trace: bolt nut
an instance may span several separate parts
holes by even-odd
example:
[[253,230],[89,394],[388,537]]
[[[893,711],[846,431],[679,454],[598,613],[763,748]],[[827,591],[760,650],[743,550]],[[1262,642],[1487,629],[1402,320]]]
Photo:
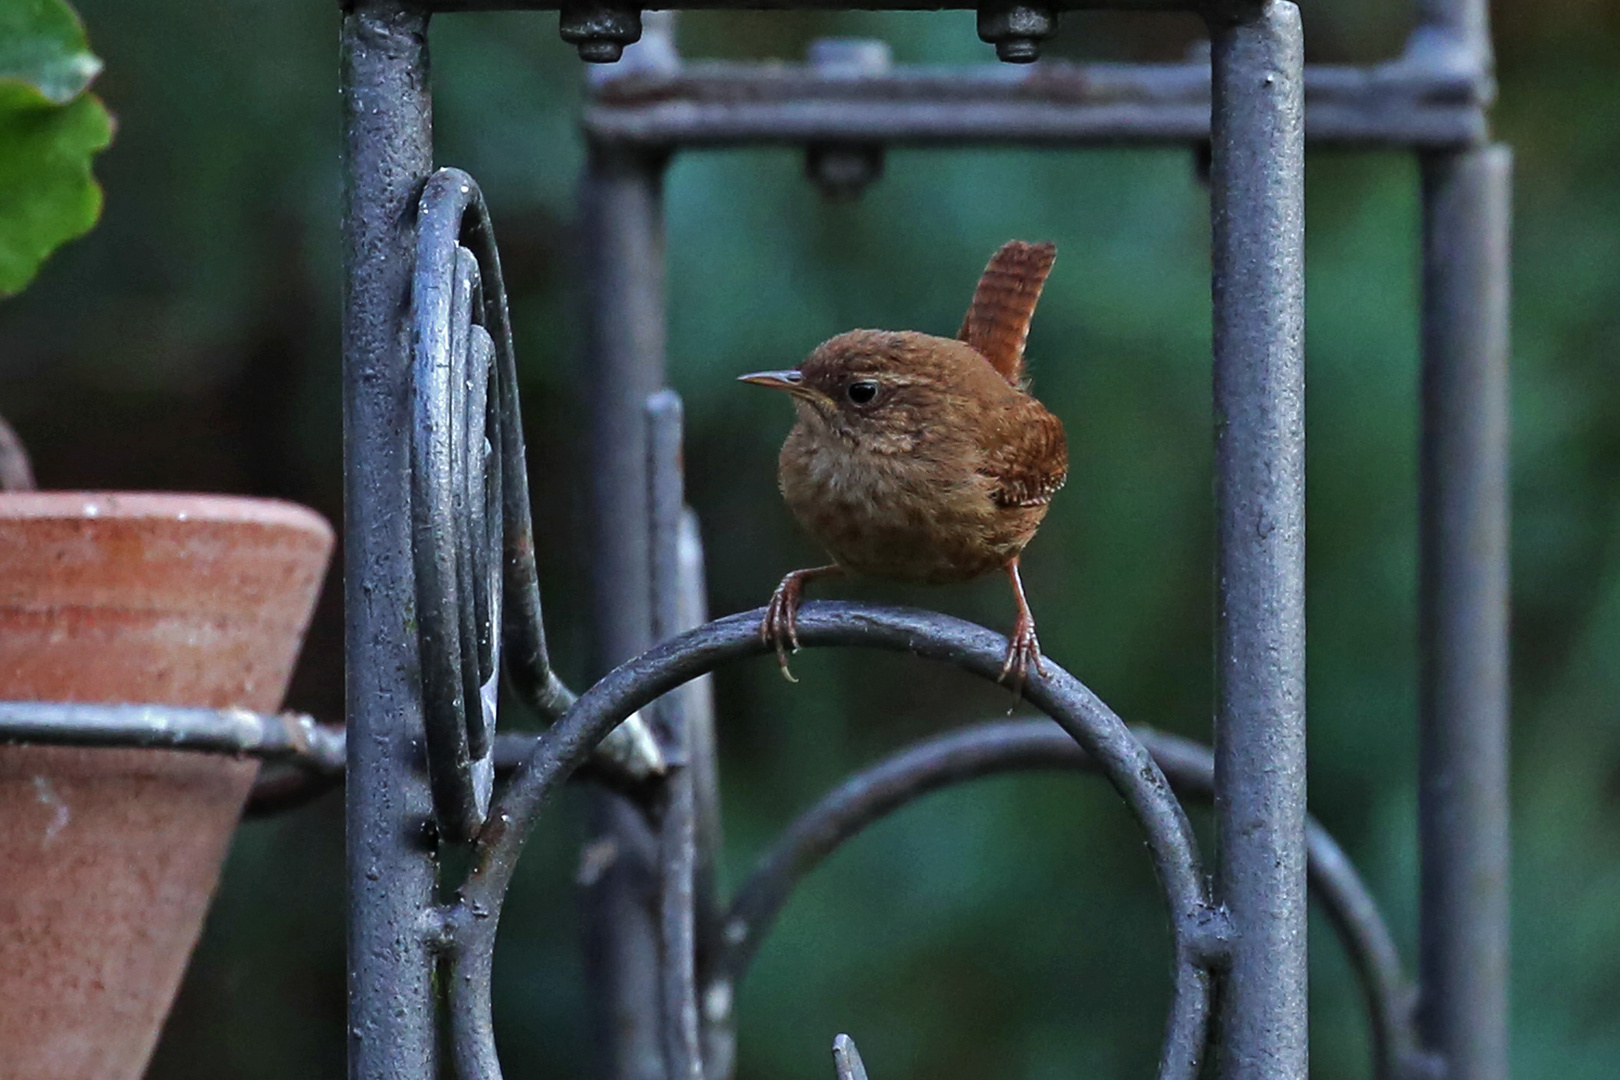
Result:
[[614,63],[621,58],[625,46],[640,40],[642,32],[640,7],[606,4],[573,4],[562,7],[559,17],[559,32],[563,40],[575,45],[582,60],[591,63]]
[[1052,35],[1056,27],[1056,16],[1050,8],[1019,4],[996,3],[980,6],[977,16],[977,31],[981,40],[995,46],[999,60],[1011,63],[1030,63],[1038,59],[1041,41]]
[[882,175],[884,164],[884,152],[881,145],[861,143],[812,143],[806,149],[806,174],[826,198],[833,199],[850,199],[856,197],[872,182]]

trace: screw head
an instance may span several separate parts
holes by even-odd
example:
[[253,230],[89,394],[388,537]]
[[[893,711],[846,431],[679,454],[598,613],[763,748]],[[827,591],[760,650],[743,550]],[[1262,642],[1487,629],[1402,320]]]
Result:
[[565,40],[575,45],[582,60],[591,63],[612,63],[621,59],[624,47],[640,39],[642,31],[640,8],[613,3],[565,4],[559,13],[559,34]]
[[999,60],[1012,63],[1031,63],[1039,58],[1040,42],[1055,32],[1056,16],[1051,8],[1022,3],[991,2],[980,7],[977,14],[977,32],[982,41],[995,45]]

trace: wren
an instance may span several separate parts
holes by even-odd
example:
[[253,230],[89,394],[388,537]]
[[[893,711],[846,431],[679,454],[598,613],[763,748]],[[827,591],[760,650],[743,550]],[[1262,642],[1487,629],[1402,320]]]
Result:
[[998,568],[1007,573],[1018,614],[1000,677],[1021,687],[1031,664],[1044,676],[1035,624],[1020,581],[1019,560],[1068,474],[1064,425],[1028,392],[1023,354],[1030,320],[1056,255],[1054,244],[1012,241],[1001,247],[986,266],[956,340],[907,331],[852,330],[820,344],[796,369],[745,374],[740,380],[790,393],[798,417],[780,452],[778,487],[794,516],[833,558],[833,564],[788,573],[770,600],[760,630],[763,641],[774,645],[783,674],[792,682],[786,648],[797,651],[796,614],[807,582],[843,573],[930,584],[968,581]]

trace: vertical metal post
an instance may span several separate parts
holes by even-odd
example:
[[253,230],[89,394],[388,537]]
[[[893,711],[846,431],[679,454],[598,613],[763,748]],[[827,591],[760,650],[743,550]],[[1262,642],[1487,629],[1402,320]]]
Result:
[[[654,710],[673,767],[663,780],[663,796],[659,812],[661,897],[663,1042],[668,1073],[672,1080],[704,1080],[697,987],[697,875],[699,838],[697,796],[691,764],[694,696],[684,687],[659,699]],[[651,600],[654,636],[663,641],[691,627],[684,619],[686,603],[682,547],[685,518],[682,467],[682,408],[679,396],[665,389],[647,401],[649,498],[651,513]]]
[[[584,240],[590,273],[590,365],[586,374],[590,390],[594,623],[598,661],[604,668],[639,654],[653,643],[648,453],[644,407],[648,397],[663,385],[665,341],[663,227],[661,198],[662,158],[592,146],[583,191]],[[666,1080],[660,1025],[661,1000],[656,841],[641,810],[624,797],[602,791],[591,810],[592,849],[612,856],[585,891],[587,969],[592,985],[592,1009],[603,1080]]]
[[432,809],[422,761],[423,716],[414,623],[414,589],[410,543],[410,460],[409,289],[414,258],[416,202],[432,161],[426,15],[409,3],[377,0],[350,6],[342,22],[342,73],[346,150],[344,233],[346,264],[343,340],[345,459],[345,571],[348,782],[346,788],[349,901],[349,1076],[355,1080],[429,1080],[436,1075],[433,957],[426,943],[422,915],[434,899],[435,857],[426,832]]
[[1492,49],[1489,32],[1488,0],[1418,0],[1418,24],[1424,31],[1437,31],[1482,63],[1482,70],[1489,70]]
[[592,564],[598,659],[605,667],[641,653],[652,644],[647,462],[644,405],[665,382],[664,244],[661,187],[663,160],[641,153],[593,146],[589,154],[583,201],[585,255],[590,274],[589,351],[590,456],[594,545]]
[[1302,34],[1298,9],[1290,2],[1267,1],[1224,4],[1211,14],[1213,81],[1212,142],[1213,322],[1218,611],[1215,792],[1219,849],[1218,889],[1235,931],[1231,959],[1220,990],[1218,1076],[1225,1080],[1304,1080],[1307,1074],[1305,784],[1304,462]]
[[1424,224],[1420,618],[1421,653],[1420,808],[1422,866],[1420,1030],[1426,1047],[1445,1059],[1447,1080],[1506,1080],[1507,1068],[1508,861],[1508,549],[1507,545],[1509,224],[1512,156],[1506,147],[1490,146],[1427,157],[1423,163]]
[[[734,995],[731,984],[711,979],[711,969],[722,948],[723,916],[719,860],[723,845],[715,712],[711,677],[703,676],[677,690],[686,722],[687,765],[693,789],[695,848],[693,875],[695,935],[700,1001],[701,1060],[706,1080],[722,1080],[732,1075],[735,1054]],[[709,621],[703,546],[696,514],[689,508],[683,513],[679,538],[680,626],[683,630]]]

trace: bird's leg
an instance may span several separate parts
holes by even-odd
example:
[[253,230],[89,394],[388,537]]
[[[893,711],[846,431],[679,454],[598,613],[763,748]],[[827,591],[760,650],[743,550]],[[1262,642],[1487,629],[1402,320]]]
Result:
[[765,644],[774,646],[783,676],[791,682],[796,682],[788,667],[787,650],[798,651],[799,647],[796,630],[796,618],[805,585],[809,582],[820,578],[845,573],[841,567],[836,564],[794,571],[784,577],[771,598],[760,626],[760,637]]
[[999,680],[1004,682],[1009,674],[1013,675],[1015,692],[1021,692],[1029,666],[1033,663],[1035,670],[1043,677],[1046,673],[1042,664],[1034,620],[1023,590],[1019,570],[1019,556],[1014,556],[1004,566],[1013,591],[1017,608],[1017,618]]

